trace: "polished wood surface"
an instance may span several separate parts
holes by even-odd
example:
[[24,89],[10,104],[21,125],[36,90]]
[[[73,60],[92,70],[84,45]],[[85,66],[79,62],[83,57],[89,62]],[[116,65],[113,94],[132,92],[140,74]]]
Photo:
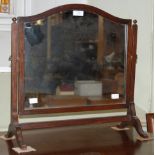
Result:
[[[136,139],[137,134],[133,128],[127,131],[116,131],[110,128],[111,125],[90,125],[84,126],[56,128],[50,129],[28,131],[24,131],[23,134],[25,142],[37,150],[36,152],[25,153],[27,155],[153,155],[153,140],[142,142]],[[15,140],[6,142],[0,139],[0,154],[5,155],[17,155],[11,148],[17,146],[16,142]],[[5,133],[0,133],[3,134]]]
[[153,133],[154,131],[154,113],[147,113],[146,115],[147,129],[148,132]]

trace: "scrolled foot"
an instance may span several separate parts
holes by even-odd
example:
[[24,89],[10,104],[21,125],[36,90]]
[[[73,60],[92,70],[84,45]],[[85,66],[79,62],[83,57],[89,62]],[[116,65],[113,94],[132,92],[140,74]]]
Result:
[[132,118],[132,123],[136,130],[139,135],[144,138],[148,138],[149,137],[147,133],[145,132],[144,131],[142,127],[141,123],[138,117],[136,116]]
[[14,136],[15,134],[15,129],[13,125],[14,124],[10,124],[8,130],[8,131],[5,136],[6,138],[10,138]]

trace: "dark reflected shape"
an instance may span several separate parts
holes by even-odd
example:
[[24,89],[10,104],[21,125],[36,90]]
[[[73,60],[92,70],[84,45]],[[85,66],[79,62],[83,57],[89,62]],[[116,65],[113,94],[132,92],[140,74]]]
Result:
[[42,39],[43,41],[44,36],[42,32],[41,33],[41,29],[39,25],[32,25],[31,27],[29,23],[27,23],[25,29],[25,36],[27,39],[30,45],[33,46],[38,44],[41,43]]

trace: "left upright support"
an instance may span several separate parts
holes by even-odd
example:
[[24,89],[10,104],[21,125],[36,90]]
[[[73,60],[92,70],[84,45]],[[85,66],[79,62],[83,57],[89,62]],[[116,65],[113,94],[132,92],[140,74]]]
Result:
[[18,94],[18,60],[18,49],[17,45],[18,39],[18,28],[17,19],[15,18],[12,19],[13,22],[11,26],[12,31],[11,38],[11,122],[9,126],[7,134],[5,135],[7,139],[13,136],[16,136],[16,138],[18,145],[21,149],[26,149],[26,146],[23,141],[22,130],[20,126],[17,124],[19,124],[18,119],[18,107],[17,109],[18,102],[18,98],[17,100]]

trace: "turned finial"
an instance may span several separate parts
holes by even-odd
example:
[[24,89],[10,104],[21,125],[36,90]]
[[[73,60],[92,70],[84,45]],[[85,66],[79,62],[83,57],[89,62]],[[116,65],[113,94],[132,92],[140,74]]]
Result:
[[16,16],[15,18],[14,16],[12,19],[13,22],[16,22],[17,20]]
[[133,23],[136,24],[137,24],[137,20],[133,20]]

